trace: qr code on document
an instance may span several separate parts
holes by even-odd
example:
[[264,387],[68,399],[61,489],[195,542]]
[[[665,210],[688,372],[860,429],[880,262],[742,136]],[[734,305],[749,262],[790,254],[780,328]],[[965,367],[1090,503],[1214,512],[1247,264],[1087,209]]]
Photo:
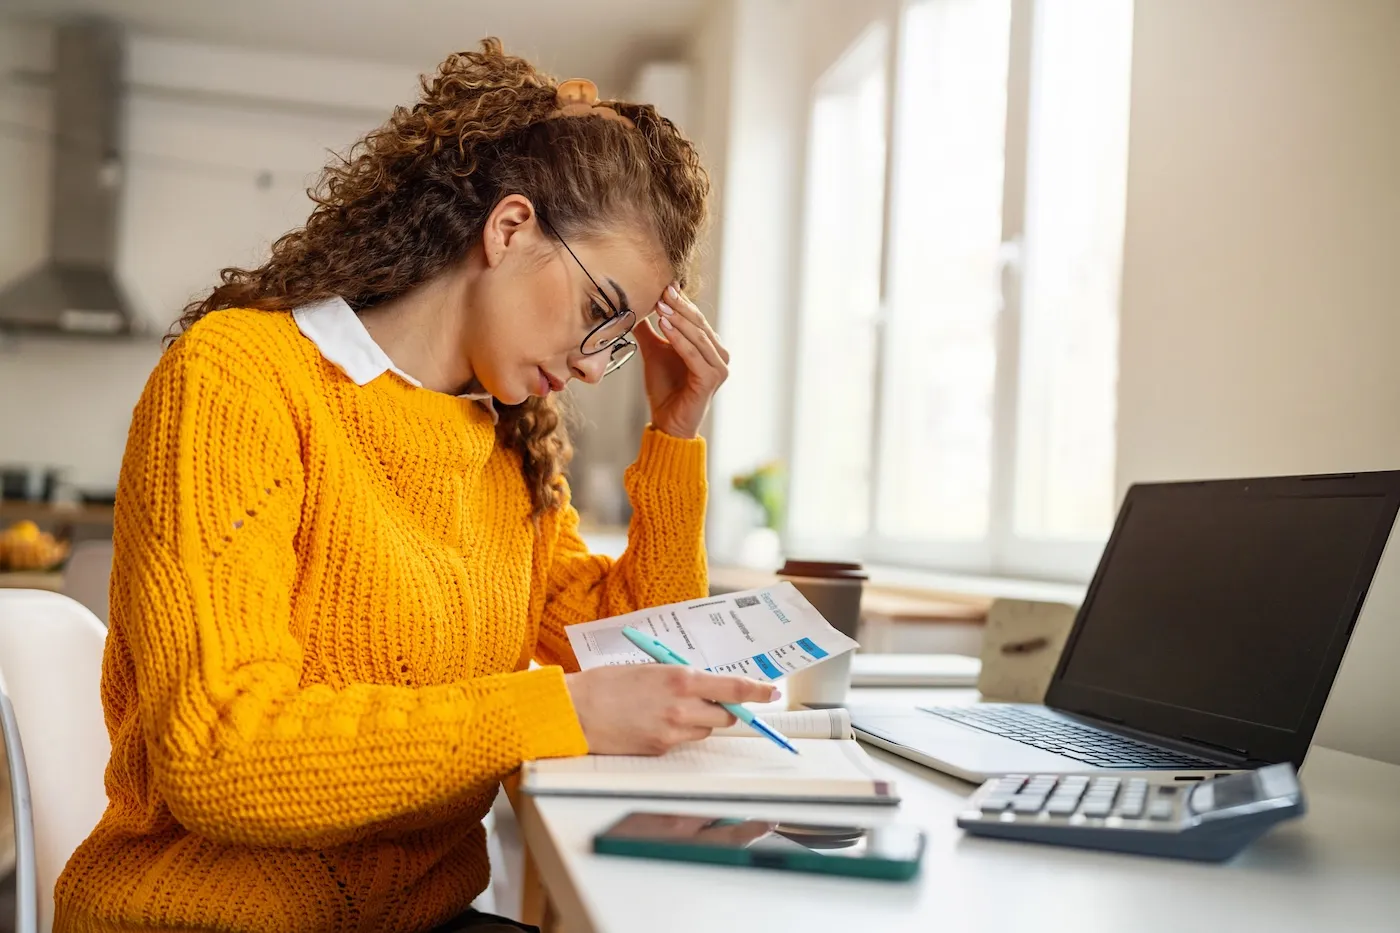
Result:
[[758,597],[754,596],[745,596],[735,598],[735,606],[740,609],[753,607],[758,605],[760,601]]

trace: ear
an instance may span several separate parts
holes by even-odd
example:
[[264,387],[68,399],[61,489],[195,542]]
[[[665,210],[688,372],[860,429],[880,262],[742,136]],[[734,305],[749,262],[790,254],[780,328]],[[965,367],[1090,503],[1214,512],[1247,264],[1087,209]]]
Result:
[[512,245],[519,246],[521,234],[538,227],[537,213],[530,199],[520,194],[510,194],[500,200],[488,216],[482,232],[483,250],[488,267],[496,267],[504,260]]

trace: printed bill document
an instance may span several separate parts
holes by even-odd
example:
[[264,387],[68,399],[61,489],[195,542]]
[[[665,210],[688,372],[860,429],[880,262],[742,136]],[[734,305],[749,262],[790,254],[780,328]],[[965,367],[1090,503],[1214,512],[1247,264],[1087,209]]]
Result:
[[629,625],[657,639],[694,666],[717,673],[742,675],[759,680],[774,680],[857,648],[857,642],[834,629],[791,583],[783,582],[776,585],[644,610],[616,617],[568,626],[565,630],[583,670],[609,665],[651,663],[651,659],[629,642],[620,629]]

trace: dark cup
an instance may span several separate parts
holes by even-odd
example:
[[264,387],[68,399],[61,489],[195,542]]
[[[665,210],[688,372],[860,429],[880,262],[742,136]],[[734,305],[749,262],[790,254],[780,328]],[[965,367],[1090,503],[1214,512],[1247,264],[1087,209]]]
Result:
[[[858,563],[789,560],[779,572],[779,578],[790,582],[836,630],[854,640],[859,626],[862,596],[866,575]],[[798,709],[809,704],[838,704],[845,701],[850,687],[851,652],[845,652],[793,673],[787,679],[784,693],[789,709]]]
[[792,583],[837,631],[854,639],[859,625],[863,590],[867,576],[860,563],[821,561],[788,560],[778,572],[779,577]]

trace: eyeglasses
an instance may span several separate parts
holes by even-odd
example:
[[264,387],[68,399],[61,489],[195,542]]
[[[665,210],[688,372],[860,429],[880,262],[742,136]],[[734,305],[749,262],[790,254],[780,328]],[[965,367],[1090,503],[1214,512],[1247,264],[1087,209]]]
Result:
[[581,343],[580,350],[584,355],[591,356],[604,352],[610,352],[609,361],[604,371],[604,376],[614,372],[630,360],[637,350],[637,344],[629,336],[636,323],[635,313],[629,308],[618,309],[606,292],[600,286],[557,230],[540,214],[540,220],[549,231],[564,247],[608,306],[611,314],[591,330]]

